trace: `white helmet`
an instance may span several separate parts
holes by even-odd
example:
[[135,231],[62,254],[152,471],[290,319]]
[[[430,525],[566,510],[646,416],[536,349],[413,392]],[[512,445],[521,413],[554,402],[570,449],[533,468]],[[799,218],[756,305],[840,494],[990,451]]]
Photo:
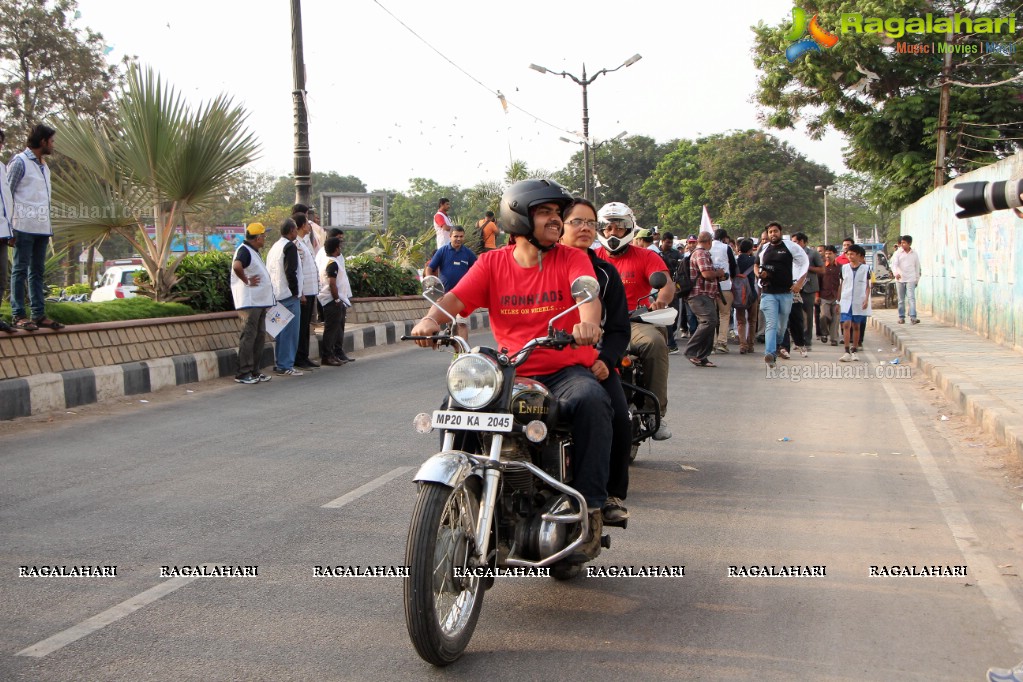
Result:
[[[619,202],[610,202],[601,207],[598,213],[598,225],[597,238],[607,251],[612,254],[617,254],[625,250],[634,238],[636,231],[636,220],[633,212],[626,204]],[[626,233],[621,237],[604,237],[605,228],[612,223],[619,223],[625,227]]]

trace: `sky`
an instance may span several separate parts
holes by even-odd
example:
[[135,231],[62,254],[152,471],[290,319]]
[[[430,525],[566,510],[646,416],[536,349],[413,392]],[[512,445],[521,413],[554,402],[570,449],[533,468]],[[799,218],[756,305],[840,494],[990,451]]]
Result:
[[[569,79],[529,69],[531,63],[579,76],[617,67],[637,52],[643,58],[632,66],[599,76],[588,88],[590,137],[597,143],[625,131],[661,142],[760,127],[753,98],[757,74],[751,59],[753,35],[749,27],[761,21],[774,25],[791,18],[792,0],[732,0],[724,11],[717,3],[588,0],[470,2],[461,0],[301,0],[312,168],[361,178],[370,190],[407,191],[411,177],[467,188],[481,181],[502,181],[511,159],[524,161],[530,169],[560,170],[580,146],[558,138],[582,139],[582,88]],[[193,106],[225,92],[250,112],[249,124],[263,148],[253,169],[287,175],[293,166],[293,127],[290,0],[194,0],[126,5],[120,0],[79,0],[79,25],[103,33],[111,61],[131,54],[172,83]],[[800,131],[769,131],[813,160],[841,174],[843,137],[833,132],[817,143]],[[508,111],[502,107],[497,92],[507,97]]]

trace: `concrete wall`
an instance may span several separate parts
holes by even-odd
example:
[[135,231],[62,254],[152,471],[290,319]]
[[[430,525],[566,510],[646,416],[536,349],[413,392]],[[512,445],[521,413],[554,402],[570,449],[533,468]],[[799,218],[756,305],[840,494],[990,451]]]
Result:
[[956,218],[955,183],[969,181],[992,181],[1023,177],[1023,152],[994,165],[983,168],[951,181],[944,187],[931,193],[903,211],[901,218],[901,233],[914,236],[913,248],[919,252],[923,274],[917,293],[918,307],[943,321],[964,329],[968,329],[1016,350],[1023,350],[1023,221],[1011,211],[999,211],[983,217],[961,220]]

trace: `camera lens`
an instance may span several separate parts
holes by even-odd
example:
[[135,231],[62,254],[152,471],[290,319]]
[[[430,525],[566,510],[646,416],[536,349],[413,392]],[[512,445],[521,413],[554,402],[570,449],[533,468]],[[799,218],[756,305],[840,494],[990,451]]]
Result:
[[959,192],[954,201],[963,209],[956,213],[958,218],[970,218],[985,215],[994,211],[1020,207],[1023,203],[1019,197],[1023,189],[1023,180],[1010,180],[987,183],[982,181],[959,183],[954,186]]

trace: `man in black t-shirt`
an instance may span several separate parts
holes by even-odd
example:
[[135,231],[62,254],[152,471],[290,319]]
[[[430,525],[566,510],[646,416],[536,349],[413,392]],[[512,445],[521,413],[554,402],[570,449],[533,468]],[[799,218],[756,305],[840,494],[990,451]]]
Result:
[[765,362],[771,367],[775,366],[778,342],[788,325],[788,320],[792,304],[793,293],[797,292],[802,288],[809,265],[809,260],[804,250],[796,244],[782,238],[782,229],[780,223],[772,222],[767,225],[767,238],[769,243],[760,251],[755,271],[762,287],[761,308],[765,318]]

